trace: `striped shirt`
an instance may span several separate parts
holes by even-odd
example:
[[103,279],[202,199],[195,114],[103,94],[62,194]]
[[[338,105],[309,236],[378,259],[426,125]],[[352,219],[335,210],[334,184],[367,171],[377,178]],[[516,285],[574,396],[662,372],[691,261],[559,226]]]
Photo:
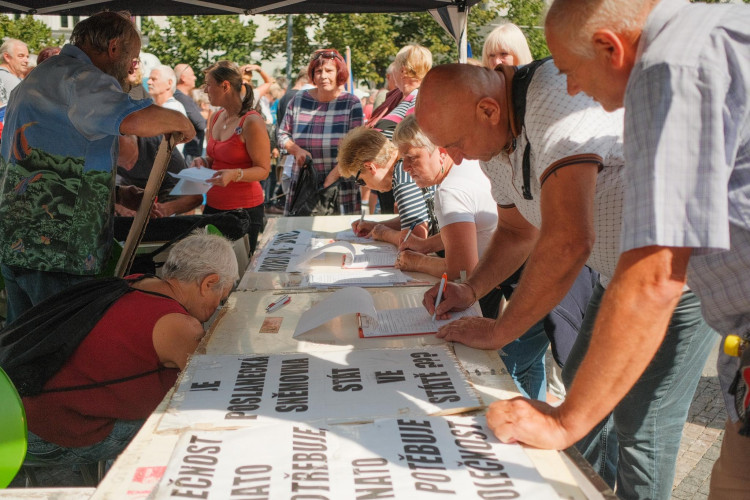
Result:
[[[322,187],[326,176],[337,165],[338,145],[340,140],[347,132],[363,123],[363,111],[359,99],[352,94],[343,92],[335,99],[329,102],[321,102],[314,99],[308,90],[298,92],[290,102],[278,131],[278,143],[283,146],[290,140],[311,154],[313,161],[313,166],[317,173],[319,186]],[[341,179],[340,183],[338,203],[342,214],[354,214],[360,212],[360,193],[357,185],[351,180]],[[285,214],[289,212],[293,202],[293,195],[301,169],[295,165],[292,172],[291,183],[285,206]]]
[[394,167],[392,178],[392,186],[394,197],[398,207],[401,229],[409,229],[412,223],[427,223],[430,228],[430,234],[434,234],[438,231],[433,229],[434,224],[430,223],[434,216],[428,208],[426,198],[432,199],[434,192],[434,186],[426,189],[427,194],[423,194],[423,190],[416,185],[410,175],[403,170],[403,164],[400,158]]
[[389,113],[376,123],[375,128],[382,131],[383,134],[390,140],[392,140],[395,129],[400,122],[408,115],[413,113],[418,89],[415,89],[409,94]]

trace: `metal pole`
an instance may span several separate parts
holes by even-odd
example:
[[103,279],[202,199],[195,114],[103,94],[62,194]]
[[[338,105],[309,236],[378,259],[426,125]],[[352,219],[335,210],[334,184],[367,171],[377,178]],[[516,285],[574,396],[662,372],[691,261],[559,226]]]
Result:
[[288,14],[287,19],[287,36],[286,55],[287,59],[286,70],[286,77],[290,89],[293,84],[292,79],[292,56],[293,58],[292,49],[293,25],[292,14]]

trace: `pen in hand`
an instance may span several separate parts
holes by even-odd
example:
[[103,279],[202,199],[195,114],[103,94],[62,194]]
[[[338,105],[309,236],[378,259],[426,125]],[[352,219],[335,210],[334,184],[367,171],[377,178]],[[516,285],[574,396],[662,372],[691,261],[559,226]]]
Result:
[[443,272],[440,282],[438,293],[436,300],[432,317],[433,323],[436,319],[437,309],[442,299],[443,292],[447,284],[447,274]]
[[402,243],[405,243],[408,239],[412,233],[413,229],[416,227],[417,223],[417,221],[414,221],[410,226],[409,230],[406,235]]

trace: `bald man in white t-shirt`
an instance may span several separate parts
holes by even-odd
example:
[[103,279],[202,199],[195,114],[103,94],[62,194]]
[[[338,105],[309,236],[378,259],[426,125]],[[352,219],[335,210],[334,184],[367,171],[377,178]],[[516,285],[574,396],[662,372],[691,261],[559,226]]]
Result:
[[[422,130],[435,144],[446,149],[457,164],[465,158],[478,160],[491,182],[494,198],[500,207],[498,225],[489,248],[465,284],[448,284],[437,314],[446,318],[449,311],[464,309],[526,261],[526,267],[506,311],[496,320],[481,318],[462,319],[445,326],[438,333],[438,337],[485,349],[498,349],[517,338],[562,300],[585,263],[600,273],[600,284],[596,286],[577,340],[564,367],[563,378],[569,388],[587,348],[598,306],[618,260],[623,193],[623,112],[608,113],[586,95],[568,96],[566,82],[551,60],[539,65],[527,89],[524,125],[518,123],[510,102],[513,67],[496,70],[457,64],[435,67],[424,79],[416,105],[416,117]],[[686,289],[661,350],[637,384],[609,417],[576,445],[603,477],[623,498],[669,498],[684,420],[707,356],[716,339],[702,318],[698,298]],[[526,145],[530,143],[530,176],[526,183],[522,166]],[[435,286],[425,294],[424,305],[432,313],[437,292]],[[617,435],[621,437],[618,454]]]

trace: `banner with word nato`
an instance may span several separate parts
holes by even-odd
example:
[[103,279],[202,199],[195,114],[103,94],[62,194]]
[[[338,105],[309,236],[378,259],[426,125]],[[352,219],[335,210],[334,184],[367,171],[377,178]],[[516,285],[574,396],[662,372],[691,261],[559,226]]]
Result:
[[488,429],[484,417],[411,417],[407,418],[376,420],[373,424],[318,426],[289,422],[262,428],[222,431],[187,432],[181,436],[164,474],[152,497],[158,499],[192,498],[213,499],[276,499],[315,500],[401,498],[411,500],[442,498],[471,499],[559,498],[551,486],[545,482],[519,444],[501,444]]
[[246,427],[279,420],[308,421],[324,419],[328,422],[370,422],[377,418],[416,415],[439,415],[454,414],[481,407],[482,404],[449,347],[443,345],[404,349],[374,349],[246,356],[228,355],[201,355],[192,357],[156,432],[189,428],[216,429]]

